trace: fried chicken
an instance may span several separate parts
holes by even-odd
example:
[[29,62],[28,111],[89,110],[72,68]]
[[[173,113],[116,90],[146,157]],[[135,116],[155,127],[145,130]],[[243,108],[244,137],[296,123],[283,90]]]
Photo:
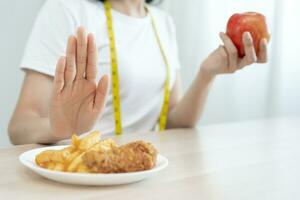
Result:
[[36,156],[35,161],[37,165],[43,168],[56,171],[84,173],[120,173],[142,171],[152,169],[156,164],[157,151],[152,144],[141,141],[134,142],[119,146],[111,139],[100,140],[100,132],[95,131],[86,136],[81,139],[74,135],[72,136],[71,145],[65,148],[58,150],[47,150],[40,153]]
[[83,157],[83,162],[88,168],[92,173],[121,173],[142,171],[151,169],[156,166],[157,151],[152,144],[141,141],[136,141],[119,147],[117,146],[112,147],[111,150],[101,152],[92,150],[86,153]]

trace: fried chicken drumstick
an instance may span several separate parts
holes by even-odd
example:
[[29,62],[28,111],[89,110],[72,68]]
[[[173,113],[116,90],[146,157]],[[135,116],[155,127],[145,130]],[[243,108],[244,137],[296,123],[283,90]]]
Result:
[[95,173],[119,173],[134,172],[152,169],[156,165],[157,151],[154,146],[148,143],[141,141],[136,141],[119,147],[117,146],[112,147],[110,151],[90,151],[86,153],[83,157],[83,162],[88,168],[90,172]]

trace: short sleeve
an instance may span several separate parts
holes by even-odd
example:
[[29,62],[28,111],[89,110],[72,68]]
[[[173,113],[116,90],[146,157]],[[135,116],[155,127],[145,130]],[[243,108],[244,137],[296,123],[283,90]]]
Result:
[[177,70],[179,70],[181,67],[179,59],[178,46],[176,30],[176,27],[174,22],[171,16],[168,15],[168,27],[170,31],[171,48],[172,53],[172,57],[173,63],[172,63]]
[[22,61],[20,65],[21,69],[30,69],[42,73],[49,75],[54,76],[55,72],[56,63],[60,56],[65,55],[65,51],[68,37],[73,34],[76,27],[76,23],[75,18],[71,13],[66,6],[62,4],[60,0],[47,0],[41,9],[37,17],[35,22],[31,33],[26,46]]

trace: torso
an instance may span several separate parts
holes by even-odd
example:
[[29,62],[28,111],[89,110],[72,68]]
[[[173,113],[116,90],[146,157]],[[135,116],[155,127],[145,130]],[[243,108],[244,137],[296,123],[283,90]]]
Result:
[[[122,122],[124,133],[133,133],[139,131],[147,131],[152,130],[157,122],[162,107],[164,82],[166,77],[166,67],[163,59],[151,25],[151,20],[149,15],[143,18],[133,18],[112,10],[114,34],[115,33],[120,86]],[[74,20],[74,31],[79,26],[84,26],[88,32],[94,33],[97,41],[99,56],[99,64],[98,77],[104,74],[110,74],[111,70],[109,43],[106,25],[106,19],[103,4],[97,1],[79,0],[55,0],[60,2],[71,15]],[[174,26],[169,16],[156,8],[149,7],[149,10],[152,14],[156,22],[161,40],[171,68],[170,81],[170,88],[174,84],[179,64],[177,54],[177,47]],[[105,134],[113,134],[115,128],[113,107],[111,89],[104,113],[95,128]]]

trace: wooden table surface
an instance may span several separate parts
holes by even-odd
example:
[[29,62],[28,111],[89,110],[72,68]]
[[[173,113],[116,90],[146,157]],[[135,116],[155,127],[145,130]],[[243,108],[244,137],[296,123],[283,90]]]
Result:
[[43,178],[35,174],[21,165],[18,160],[18,156],[24,151],[38,147],[37,145],[31,145],[0,149],[0,199],[68,199],[73,200],[80,199],[111,200],[120,199],[124,200],[145,199],[195,199],[212,200],[216,199],[241,200],[278,200],[300,199],[300,118],[282,118],[278,119],[262,120],[223,124],[202,127],[197,130],[173,130],[162,133],[132,134],[117,138],[118,142],[123,143],[138,139],[143,139],[151,142],[159,149],[160,153],[166,156],[169,160],[169,167],[150,179],[134,184],[110,187],[86,187],[61,184]]

